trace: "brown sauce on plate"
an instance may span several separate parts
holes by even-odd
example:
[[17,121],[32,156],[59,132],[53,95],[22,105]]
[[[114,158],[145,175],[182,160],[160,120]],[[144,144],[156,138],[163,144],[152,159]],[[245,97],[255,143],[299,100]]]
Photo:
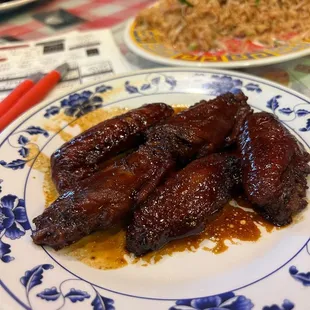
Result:
[[[61,251],[61,253],[73,257],[90,266],[99,269],[118,269],[130,264],[138,263],[143,266],[159,262],[163,257],[172,255],[179,252],[195,252],[200,249],[217,254],[224,252],[229,248],[229,244],[235,244],[241,241],[256,242],[261,236],[261,231],[271,232],[274,228],[253,211],[249,203],[241,199],[237,199],[238,206],[236,206],[236,202],[232,205],[231,203],[226,205],[221,213],[211,222],[207,226],[204,232],[197,236],[190,237],[174,241],[170,243],[158,251],[150,253],[141,258],[130,259],[130,255],[125,249],[125,229],[117,228],[102,232],[98,232],[86,237],[67,248]],[[51,178],[49,157],[40,152],[35,162],[33,167],[44,174],[44,180],[43,187],[45,199],[45,207],[48,207],[57,197],[57,192]],[[128,109],[114,109],[112,110],[99,110],[88,114],[70,123],[69,127],[79,126],[82,132],[101,121],[123,113]],[[57,132],[61,129],[61,120],[71,121],[67,116],[62,115],[59,115],[44,127],[50,131]],[[61,138],[65,141],[72,139],[72,135],[65,132],[61,134]],[[174,111],[179,112],[185,109],[183,106],[176,106]],[[211,241],[211,246],[201,245],[206,241]],[[32,150],[29,157],[33,156],[36,150]]]
[[[204,232],[199,235],[177,240],[170,243],[160,250],[146,255],[141,259],[147,263],[156,262],[160,261],[166,254],[170,256],[174,253],[187,251],[194,252],[201,248],[206,251],[212,252],[215,254],[220,254],[228,249],[227,241],[233,244],[239,243],[235,240],[244,241],[249,241],[253,242],[258,240],[261,236],[261,231],[259,227],[269,232],[273,229],[273,226],[267,223],[258,215],[251,210],[244,210],[244,208],[237,207],[230,204],[227,204],[219,215],[213,221],[208,224]],[[201,246],[201,243],[207,240],[212,241],[213,247]]]
[[[199,249],[211,252],[215,254],[219,254],[229,249],[228,242],[235,244],[239,241],[245,241],[256,242],[261,236],[261,232],[260,228],[270,232],[273,228],[271,225],[265,222],[254,212],[227,204],[219,216],[212,222],[208,225],[203,233],[199,235],[178,240],[171,242],[160,250],[148,254],[141,258],[136,258],[132,260],[125,257],[130,254],[125,250],[125,231],[119,228],[103,232],[98,232],[84,238],[75,244],[62,251],[63,253],[73,257],[92,267],[100,269],[116,269],[121,268],[131,263],[138,263],[143,266],[156,263],[166,256],[171,256],[176,253],[181,252],[195,252]],[[214,247],[201,246],[201,243],[207,240],[212,241]]]

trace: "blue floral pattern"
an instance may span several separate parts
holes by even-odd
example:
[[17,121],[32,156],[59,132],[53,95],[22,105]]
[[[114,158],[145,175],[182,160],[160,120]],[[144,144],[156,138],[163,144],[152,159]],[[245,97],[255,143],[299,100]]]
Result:
[[159,75],[154,77],[146,76],[145,81],[141,86],[138,86],[132,85],[130,81],[126,81],[125,84],[125,90],[130,94],[138,94],[145,95],[143,94],[155,93],[158,89],[159,84],[162,83],[169,86],[169,90],[172,91],[177,85],[177,80],[172,76],[167,76],[163,74],[159,74]]
[[59,292],[58,291],[56,287],[51,287],[53,288],[49,288],[45,289],[41,292],[37,294],[37,298],[38,297],[47,301],[55,301],[60,297],[61,293]]
[[[59,290],[55,287],[42,289],[44,290],[36,294],[36,298],[37,297],[47,302],[54,302],[62,298],[63,306],[66,302],[66,300],[70,300],[73,304],[78,302],[82,302],[90,298],[91,294],[88,292],[80,289],[72,288],[66,293],[62,291],[62,285],[67,282],[82,282],[78,279],[69,279],[64,281],[59,285]],[[24,276],[19,280],[24,287],[28,302],[30,308],[32,308],[30,295],[33,288],[42,284],[44,277],[44,273],[45,271],[54,269],[54,266],[50,264],[43,264],[37,266],[30,270],[26,271]],[[101,296],[93,286],[89,285],[95,295],[94,299],[92,300],[91,305],[93,310],[115,310],[114,304],[114,300],[106,297]],[[57,305],[57,309],[59,308]]]
[[90,296],[87,292],[79,290],[72,288],[71,288],[69,292],[65,295],[64,294],[64,298],[66,298],[70,299],[71,302],[76,303],[78,301],[84,301],[86,299],[90,298]]
[[271,98],[271,99],[267,101],[267,106],[266,104],[267,108],[268,108],[274,112],[279,108],[279,99],[283,98],[281,97],[283,96],[278,95]]
[[289,272],[292,277],[297,281],[298,281],[304,285],[302,286],[310,286],[310,272],[302,273],[304,272],[299,272],[296,266],[292,266],[289,268]]
[[[27,134],[30,136],[38,135],[42,135],[46,138],[50,136],[49,135],[48,132],[40,127],[36,126],[30,126],[24,130],[15,133],[14,136],[16,135],[18,136],[17,141],[17,146],[12,145],[12,143],[8,140],[10,145],[14,148],[18,149],[18,151],[19,155],[23,158],[27,158],[29,155],[29,148],[26,146],[33,143],[30,141],[31,140],[24,135]],[[3,160],[0,160],[0,165],[6,168],[14,170],[22,169],[25,167],[26,163],[32,160],[34,158],[29,158],[31,159],[16,159],[10,162],[7,162]],[[39,147],[35,144],[36,146],[39,152]]]
[[7,263],[11,262],[15,257],[10,256],[11,250],[11,246],[1,240],[5,237],[11,240],[18,239],[25,235],[25,232],[30,229],[30,225],[27,217],[25,207],[25,203],[23,199],[20,199],[16,196],[10,194],[1,198],[0,203],[0,258],[2,262]]
[[[111,86],[101,85],[96,88],[96,92],[94,93],[90,91],[83,91],[80,93],[71,94],[68,98],[63,99],[60,103],[60,106],[52,106],[48,107],[45,111],[44,117],[49,118],[57,114],[63,109],[65,115],[73,117],[78,118],[86,114],[102,107],[103,99],[95,94],[104,93],[113,89]],[[0,165],[6,168],[14,170],[23,169],[27,162],[31,161],[33,158],[29,159],[25,159],[29,156],[29,149],[26,145],[32,143],[26,136],[20,133],[26,133],[29,135],[42,135],[47,138],[49,135],[47,131],[37,126],[31,126],[21,132],[17,132],[13,135],[20,134],[17,140],[18,147],[11,145],[13,147],[18,149],[18,153],[23,159],[15,159],[10,162],[7,162],[3,160],[0,160]]]
[[245,88],[249,91],[255,92],[257,93],[261,93],[262,91],[262,90],[259,85],[260,84],[251,83],[247,83],[249,84],[245,85]]
[[193,299],[176,300],[176,305],[168,309],[170,310],[208,310],[206,309],[219,310],[221,309],[226,310],[251,310],[254,306],[251,300],[241,295],[236,295],[232,292],[227,292],[229,293],[224,293],[219,295],[201,298]]
[[92,302],[91,304],[93,308],[93,310],[115,310],[114,304],[114,300],[109,298],[108,298],[101,296],[97,291],[97,294],[95,298]]
[[44,270],[47,270],[55,268],[52,265],[48,264],[43,264],[38,266],[37,266],[30,270],[26,271],[24,276],[20,279],[21,284],[24,286],[26,291],[27,297],[32,289],[36,286],[42,284],[43,274]]
[[235,94],[236,94],[242,91],[243,82],[239,79],[233,79],[232,77],[228,76],[223,76],[213,75],[212,77],[212,81],[207,83],[203,84],[203,87],[209,95],[216,96],[229,92]]
[[103,105],[103,98],[95,94],[102,94],[113,89],[111,86],[101,85],[95,88],[95,93],[88,91],[83,91],[80,93],[76,93],[72,94],[67,98],[63,99],[60,103],[60,106],[52,106],[46,109],[44,116],[45,118],[49,118],[60,113],[63,109],[65,115],[73,117],[78,118],[86,114],[102,107]]
[[60,106],[52,106],[47,109],[44,115],[45,118],[50,118],[50,117],[58,114],[62,109],[65,115],[78,118],[90,112],[102,107],[103,98],[97,96],[93,96],[93,93],[90,91],[84,91],[80,93],[71,94],[68,98],[64,99],[60,102]]
[[243,81],[239,79],[235,79],[229,76],[225,75],[211,75],[212,81],[204,84],[202,85],[204,89],[205,89],[207,94],[214,96],[218,96],[229,92],[235,94],[236,94],[242,91],[242,87],[243,87],[247,90],[253,92],[260,93],[263,91],[262,90],[258,84],[250,83],[243,85]]
[[290,310],[294,309],[295,305],[290,301],[286,299],[283,302],[282,306],[275,305],[269,306],[267,306],[263,307],[263,310]]
[[[310,114],[310,109],[308,110],[304,108],[298,108],[298,103],[293,109],[290,107],[281,107],[281,100],[282,96],[281,95],[277,95],[268,100],[267,103],[266,107],[272,111],[274,113],[278,112],[281,116],[281,114],[287,116],[292,116],[294,117],[289,120],[286,121],[292,121],[296,118],[301,118],[306,116]],[[307,120],[304,127],[300,128],[299,127],[299,131],[304,132],[309,132],[310,130],[310,119],[307,119]]]
[[306,124],[306,126],[299,129],[301,132],[309,132],[310,130],[310,119],[307,119]]

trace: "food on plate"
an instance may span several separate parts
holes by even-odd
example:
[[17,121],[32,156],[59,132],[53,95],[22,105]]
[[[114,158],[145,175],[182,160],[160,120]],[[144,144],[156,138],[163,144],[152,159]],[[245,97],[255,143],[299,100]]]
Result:
[[134,212],[133,218],[127,229],[126,238],[126,247],[128,251],[133,253],[137,256],[143,255],[150,251],[154,251],[161,248],[170,241],[198,234],[203,232],[208,222],[214,220],[214,215],[218,213],[231,198],[235,187],[239,185],[241,180],[240,167],[239,159],[228,154],[222,154],[218,153],[199,159],[195,160],[188,165],[174,176],[170,178],[160,187],[140,206]]
[[163,145],[167,147],[169,151],[178,162],[185,162],[195,156],[201,157],[219,150],[223,147],[231,145],[236,139],[246,116],[253,112],[247,102],[247,97],[242,93],[235,95],[228,93],[208,101],[203,100],[184,111],[170,118],[162,124],[153,127],[148,131],[147,136],[148,143],[152,143],[158,145]]
[[[214,220],[230,199],[242,191],[257,213],[276,226],[281,226],[291,223],[292,216],[306,207],[307,176],[310,172],[308,164],[310,156],[302,146],[274,115],[264,112],[254,114],[247,102],[247,98],[242,92],[235,95],[230,93],[225,94],[208,101],[202,100],[186,110],[172,115],[172,109],[164,104],[150,104],[94,126],[62,146],[52,157],[53,178],[60,190],[60,196],[40,215],[33,220],[36,226],[32,236],[34,243],[41,245],[47,245],[58,250],[71,244],[96,231],[100,231],[115,227],[127,227],[126,236],[126,249],[138,256],[161,248],[171,241],[199,234]],[[124,151],[125,155],[118,157]]]
[[95,231],[107,229],[121,223],[126,217],[133,206],[143,200],[144,196],[154,189],[165,175],[173,168],[174,162],[165,151],[159,148],[151,147],[146,145],[140,147],[138,151],[134,152],[128,156],[117,161],[112,165],[88,178],[80,182],[75,188],[64,193],[43,212],[43,214],[34,219],[36,230],[33,234],[33,239],[35,243],[42,245],[48,245],[56,249],[60,249],[86,236]]
[[307,185],[307,176],[310,172],[308,164],[310,156],[299,142],[295,138],[273,115],[263,112],[253,114],[247,118],[239,138],[239,145],[242,155],[242,165],[243,185],[245,193],[248,199],[254,206],[256,210],[266,219],[277,226],[281,226],[286,225],[292,222],[292,216],[306,207],[308,202],[305,200]]
[[63,193],[70,189],[75,187],[80,181],[89,177],[101,169],[101,165],[116,155],[129,149],[136,147],[143,142],[145,131],[150,127],[170,116],[173,114],[173,109],[169,106],[163,103],[152,103],[130,111],[124,114],[102,122],[79,135],[70,141],[66,143],[51,156],[51,170],[54,183],[59,193]]
[[144,202],[150,193],[173,171],[176,164],[188,162],[198,155],[212,153],[232,142],[242,123],[240,119],[244,120],[252,110],[246,102],[247,98],[241,93],[237,95],[226,94],[209,101],[202,101],[192,107],[169,118],[164,122],[150,129],[147,134],[147,142],[136,151],[123,158],[117,160],[112,164],[87,179],[81,181],[75,187],[64,193],[48,208],[41,215],[34,219],[36,229],[33,233],[33,242],[42,245],[48,245],[56,249],[60,249],[79,240],[83,237],[95,231],[110,228],[128,219],[132,208]]
[[165,39],[179,51],[208,51],[218,49],[223,49],[223,42],[227,39],[237,38],[257,42],[270,47],[277,46],[283,41],[298,39],[306,39],[310,37],[310,2],[302,0],[247,0],[243,1],[237,0],[159,0],[154,6],[144,9],[136,18],[137,26],[136,31],[152,30],[156,30],[163,34]]

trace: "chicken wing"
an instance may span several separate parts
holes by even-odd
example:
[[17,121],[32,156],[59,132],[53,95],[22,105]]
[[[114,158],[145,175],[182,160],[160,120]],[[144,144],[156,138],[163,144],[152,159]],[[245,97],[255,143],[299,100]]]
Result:
[[136,151],[126,157],[115,162],[115,164],[95,174],[91,177],[79,183],[75,189],[67,192],[57,199],[53,204],[34,220],[37,229],[33,234],[34,243],[48,245],[56,249],[59,249],[78,240],[94,231],[111,227],[126,218],[134,206],[143,202],[156,187],[172,170],[178,159],[189,161],[199,153],[200,148],[207,145],[206,149],[210,152],[226,144],[225,139],[235,131],[234,126],[240,123],[237,121],[252,110],[246,103],[246,97],[242,95],[235,96],[229,93],[208,102],[203,101],[188,110],[173,116],[166,123],[157,126],[155,130],[151,129],[147,134],[147,142]]
[[186,110],[179,113],[168,119],[164,124],[160,124],[151,128],[147,134],[148,141],[157,144],[166,145],[175,158],[181,161],[187,160],[197,156],[201,157],[214,152],[225,146],[229,145],[235,142],[246,117],[253,112],[247,102],[247,97],[242,93],[235,95],[228,93],[208,101],[203,100]]
[[169,106],[163,103],[155,103],[143,106],[111,119],[102,122],[79,135],[59,148],[51,157],[52,178],[59,193],[63,193],[72,188],[80,181],[92,175],[101,168],[101,166],[105,161],[126,150],[136,147],[143,142],[143,135],[148,128],[165,119],[173,114],[173,109]]
[[266,219],[277,226],[282,226],[291,223],[292,219],[292,215],[305,208],[307,204],[305,198],[307,186],[307,182],[306,178],[310,171],[308,164],[310,157],[304,148],[282,124],[272,115],[264,112],[263,112],[250,115],[245,123],[239,138],[239,145],[242,155],[242,163],[243,185],[246,195],[250,202],[254,204],[257,211]]
[[165,175],[173,169],[174,163],[169,154],[160,149],[147,146],[141,146],[139,150],[126,157],[119,160],[104,170],[98,172],[87,179],[82,181],[74,190],[69,191],[62,195],[54,202],[39,216],[33,220],[36,226],[36,230],[32,236],[34,243],[42,245],[48,245],[56,249],[60,249],[84,237],[95,231],[109,228],[121,223],[129,212],[133,205],[141,202],[155,188]]
[[240,183],[240,164],[238,158],[225,154],[213,154],[204,158],[198,159],[191,163],[173,177],[169,179],[146,200],[138,209],[134,211],[133,219],[127,230],[126,239],[126,247],[128,251],[133,253],[137,256],[143,255],[150,251],[158,250],[170,241],[201,233],[205,228],[209,220],[214,218],[214,214],[220,211],[223,207],[231,198],[232,193],[235,186]]

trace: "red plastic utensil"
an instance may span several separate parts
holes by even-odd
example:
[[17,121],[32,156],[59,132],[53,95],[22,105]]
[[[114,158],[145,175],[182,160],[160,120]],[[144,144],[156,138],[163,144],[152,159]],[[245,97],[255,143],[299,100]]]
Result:
[[68,64],[63,64],[45,76],[36,84],[22,97],[18,101],[15,105],[0,118],[0,131],[1,131],[14,120],[19,116],[38,103],[45,98],[48,93],[53,89],[62,77],[66,74],[69,69]]
[[0,118],[17,103],[19,99],[23,96],[42,78],[43,74],[41,73],[35,73],[37,74],[31,76],[18,85],[0,104]]

